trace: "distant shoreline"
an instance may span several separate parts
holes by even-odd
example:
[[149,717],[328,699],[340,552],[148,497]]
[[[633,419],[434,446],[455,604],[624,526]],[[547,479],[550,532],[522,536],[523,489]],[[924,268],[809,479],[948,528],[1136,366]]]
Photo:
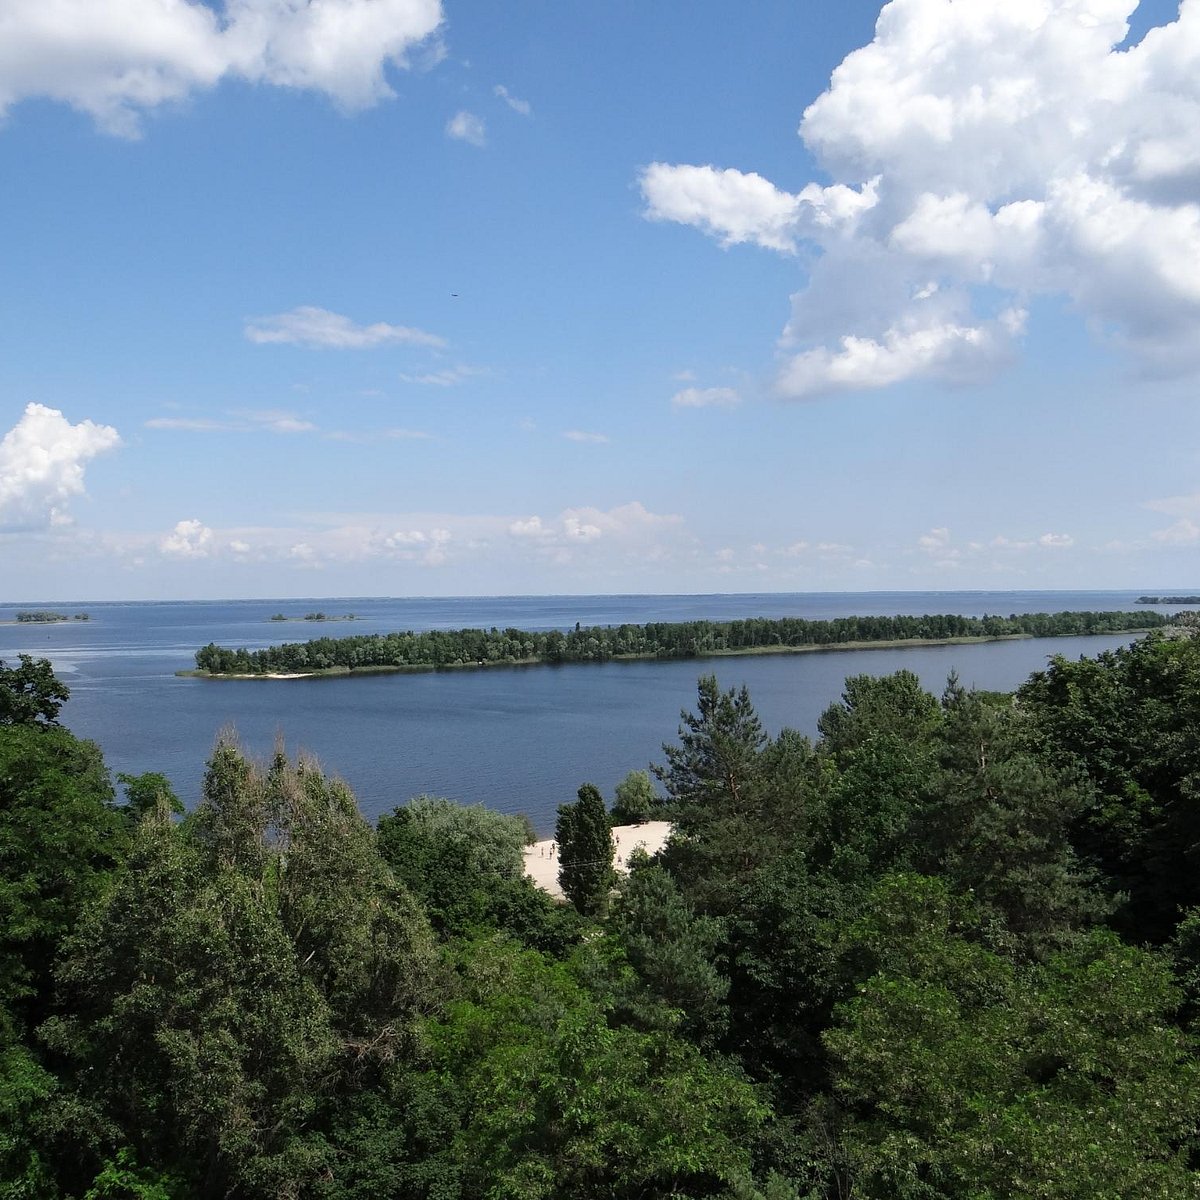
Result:
[[[614,655],[607,662],[664,662],[699,661],[707,659],[789,655],[843,651],[864,651],[980,644],[1024,640],[1055,640],[1065,637],[1113,637],[1147,633],[1147,628],[1109,630],[1093,633],[1072,633],[1039,635],[1026,633],[938,638],[915,638],[841,642],[794,646],[763,646],[700,652],[686,657],[664,657],[655,653]],[[587,661],[552,663],[542,657],[511,661],[486,661],[433,665],[376,665],[360,667],[337,666],[301,672],[273,673],[219,673],[196,669],[175,671],[176,677],[218,680],[280,680],[389,674],[420,674],[485,670],[495,668],[516,668],[603,665]]]

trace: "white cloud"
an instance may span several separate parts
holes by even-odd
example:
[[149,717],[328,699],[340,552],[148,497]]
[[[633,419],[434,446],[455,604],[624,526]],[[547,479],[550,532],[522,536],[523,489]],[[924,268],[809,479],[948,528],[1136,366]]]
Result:
[[747,241],[788,254],[806,246],[807,279],[795,296],[782,343],[787,356],[777,384],[783,396],[805,397],[836,390],[879,388],[918,377],[964,382],[991,374],[1016,351],[1030,299],[1063,296],[1101,333],[1121,344],[1146,371],[1168,374],[1200,369],[1200,2],[1183,0],[1177,21],[1151,30],[1138,45],[1118,52],[1137,0],[893,0],[881,11],[872,43],[848,56],[834,72],[828,89],[805,112],[798,132],[833,182],[790,193],[755,174],[707,166],[652,164],[640,177],[648,218],[694,225],[726,245]]
[[446,547],[453,539],[452,532],[443,528],[432,528],[428,532],[421,530],[403,530],[397,531],[383,538],[383,545],[389,550],[396,551],[395,557],[405,560],[422,562],[426,565],[442,565],[448,559]]
[[385,70],[408,67],[412,52],[425,44],[438,52],[431,40],[442,22],[441,0],[230,0],[209,4],[178,0],[7,0],[0,10],[0,116],[24,98],[43,97],[62,102],[90,115],[105,132],[136,137],[142,114],[168,102],[179,101],[226,78],[322,92],[344,109],[363,108],[393,95]]
[[485,374],[483,369],[460,364],[450,368],[419,374],[400,374],[399,379],[405,383],[445,387],[456,386],[471,378]]
[[159,549],[165,556],[186,559],[194,559],[207,557],[213,548],[213,531],[197,519],[179,520],[171,533],[162,539],[159,544]]
[[728,246],[748,242],[783,252],[794,252],[796,242],[794,228],[799,199],[779,190],[763,177],[730,169],[719,170],[711,166],[674,166],[654,162],[642,172],[641,183],[649,218],[696,225]]
[[1200,541],[1200,525],[1184,516],[1165,529],[1152,532],[1151,536],[1155,541],[1167,545],[1190,545]]
[[265,410],[243,414],[252,426],[279,433],[298,433],[315,431],[317,427],[311,422],[285,410]]
[[923,551],[933,554],[941,554],[945,552],[950,543],[950,533],[948,527],[936,527],[918,538],[918,545]]
[[603,532],[599,526],[586,521],[577,516],[565,516],[563,520],[563,530],[567,538],[578,541],[590,541],[602,536]]
[[547,535],[551,532],[544,526],[540,517],[535,515],[527,519],[520,519],[512,522],[509,526],[509,532],[515,537],[527,538],[532,537],[542,537]]
[[364,349],[393,344],[408,344],[439,348],[446,345],[444,338],[418,329],[379,322],[365,326],[357,324],[347,317],[315,306],[300,306],[288,312],[249,320],[244,328],[245,337],[257,344],[292,344],[311,348]]
[[151,418],[144,422],[145,427],[151,429],[196,432],[212,432],[227,431],[233,428],[231,423],[204,418]]
[[724,387],[705,388],[689,387],[675,393],[670,402],[677,408],[722,407],[733,407],[741,403],[741,397],[735,389]]
[[152,418],[143,423],[148,429],[192,432],[244,432],[265,431],[285,434],[317,431],[317,425],[285,409],[233,412],[228,419],[174,417]]
[[1074,545],[1075,541],[1074,537],[1069,534],[1048,532],[1040,536],[1037,540],[1039,547],[1055,549],[1068,548]]
[[562,436],[566,439],[579,443],[584,443],[607,444],[610,440],[608,436],[601,433],[578,430],[569,430],[564,432]]
[[514,111],[524,116],[530,116],[532,111],[531,105],[528,101],[514,97],[502,83],[494,86],[494,94],[501,99]]
[[607,544],[628,546],[645,542],[663,533],[678,530],[682,525],[682,518],[672,514],[656,514],[646,509],[640,502],[635,501],[606,510],[588,506],[563,510],[556,521],[546,521],[538,515],[513,521],[508,526],[508,533],[515,538],[533,541],[546,548],[568,548],[602,541]]
[[482,118],[465,110],[461,110],[449,119],[445,127],[446,135],[453,139],[463,141],[477,147],[483,147],[486,143],[486,127]]
[[120,437],[114,428],[85,420],[73,425],[57,410],[31,402],[16,425],[0,440],[0,526],[37,527],[69,523],[68,501],[84,493],[84,467],[88,460],[120,445]]
[[930,376],[949,381],[969,381],[982,364],[1003,360],[1008,355],[1011,330],[1023,321],[1023,314],[1014,313],[980,326],[967,326],[951,323],[913,323],[907,328],[889,327],[878,340],[846,334],[835,351],[822,347],[796,354],[780,373],[780,389],[791,398],[805,399],[836,392],[876,389],[917,376]]

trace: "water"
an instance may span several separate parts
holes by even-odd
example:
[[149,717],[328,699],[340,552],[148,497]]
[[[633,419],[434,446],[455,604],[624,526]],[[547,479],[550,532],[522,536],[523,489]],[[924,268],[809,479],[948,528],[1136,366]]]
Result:
[[[113,772],[162,771],[188,803],[196,800],[205,761],[220,730],[234,728],[249,753],[265,758],[281,735],[290,750],[304,749],[351,784],[366,815],[374,817],[418,794],[430,793],[530,815],[540,830],[552,829],[556,805],[573,798],[581,781],[595,782],[607,796],[627,771],[662,759],[661,744],[674,738],[681,708],[693,706],[697,676],[713,671],[724,687],[746,684],[769,732],[788,726],[812,734],[821,711],[839,696],[846,675],[911,669],[936,693],[954,668],[966,684],[1008,691],[1054,654],[1091,655],[1128,642],[1128,636],[1077,638],[703,660],[499,668],[482,671],[287,680],[219,681],[176,678],[175,671],[191,667],[194,650],[209,642],[254,648],[283,641],[397,630],[496,626],[541,629],[588,625],[792,615],[813,619],[850,615],[946,612],[976,615],[1069,610],[1133,610],[1137,592],[884,593],[374,599],[21,605],[90,614],[90,622],[0,626],[0,660],[25,652],[49,658],[73,694],[60,717],[77,735],[98,741]],[[315,610],[358,617],[346,623],[269,622],[272,613],[299,615]],[[0,605],[0,621],[11,620],[17,605]]]

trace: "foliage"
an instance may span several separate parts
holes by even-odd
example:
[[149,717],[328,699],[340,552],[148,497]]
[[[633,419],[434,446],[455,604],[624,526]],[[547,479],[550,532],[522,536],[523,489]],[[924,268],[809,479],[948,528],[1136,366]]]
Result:
[[[215,674],[263,674],[363,668],[434,669],[521,663],[603,662],[625,658],[683,659],[709,655],[878,642],[1031,636],[1073,636],[1163,627],[1170,619],[1150,610],[1130,613],[1090,612],[973,617],[948,614],[916,616],[858,616],[812,621],[799,618],[755,619],[725,622],[701,621],[577,628],[567,632],[487,629],[437,630],[316,639],[249,650],[207,645],[195,653],[196,668]],[[306,620],[325,620],[324,614],[307,614]]]
[[640,770],[629,772],[616,786],[610,818],[613,825],[639,825],[651,820],[661,805],[648,772]]
[[591,916],[601,913],[605,907],[614,881],[613,860],[615,847],[605,806],[599,791],[591,783],[579,787],[577,802],[559,807],[556,837],[560,867],[559,881],[564,893],[581,915]]
[[637,981],[625,1000],[643,1027],[677,1028],[701,1044],[714,1044],[727,1026],[728,1012],[725,1001],[729,983],[718,967],[718,954],[725,937],[722,922],[695,914],[664,867],[652,865],[643,853],[633,859],[631,872],[620,888],[610,924],[613,936],[620,945]]
[[748,1145],[766,1115],[745,1082],[707,1063],[695,1050],[664,1035],[611,1027],[567,967],[497,942],[470,947],[464,962],[465,993],[430,1030],[436,1066],[453,1079],[463,1114],[454,1152],[463,1166],[463,1197],[578,1197],[582,1200],[721,1195],[733,1181],[749,1175]]
[[1043,963],[1021,969],[978,943],[978,915],[938,880],[897,875],[883,880],[846,943],[847,964],[859,966],[857,994],[838,1009],[825,1041],[834,1058],[834,1093],[844,1112],[844,1187],[866,1197],[969,1196],[992,1195],[1176,1197],[1200,1195],[1188,1158],[1200,1110],[1200,1069],[1193,1044],[1169,1020],[1180,998],[1159,958],[1121,944],[1112,934],[1096,933]]
[[1029,717],[1034,749],[1057,768],[1077,774],[1089,788],[1085,803],[1073,822],[1072,837],[1084,859],[1108,878],[1110,891],[1126,901],[1119,915],[1119,926],[1159,945],[1170,938],[1181,911],[1200,904],[1200,873],[1196,847],[1200,846],[1200,667],[1200,640],[1148,637],[1124,648],[1074,662],[1055,657],[1047,671],[1035,673],[1017,694],[1020,707]]
[[420,797],[380,818],[377,829],[379,852],[397,878],[422,905],[435,929],[445,937],[467,936],[482,929],[502,928],[529,946],[557,954],[566,953],[579,935],[572,915],[558,906],[524,874],[523,850],[528,836],[527,820],[476,806],[462,806],[445,799]]
[[77,739],[65,730],[31,723],[0,726],[0,1006],[33,1025],[50,1013],[52,965],[61,943],[103,891],[108,877],[124,856],[128,836],[126,823],[113,804],[113,791],[97,745]]
[[128,1135],[140,1161],[164,1165],[203,1193],[263,1197],[295,1193],[322,1175],[329,1154],[325,1143],[310,1131],[322,1101],[381,1064],[414,1052],[415,1022],[441,1000],[437,953],[423,915],[389,872],[347,790],[308,763],[288,764],[280,754],[265,776],[247,763],[234,746],[224,742],[212,756],[200,809],[178,826],[156,812],[139,824],[127,866],[72,940],[59,977],[71,1014],[47,1023],[42,1034],[54,1051],[72,1064],[86,1100]]
[[19,654],[17,667],[10,667],[0,658],[0,725],[55,725],[62,705],[69,697],[69,689],[54,676],[51,662],[46,659],[35,659],[27,654]]
[[[524,876],[526,821],[424,797],[368,826],[345,785],[281,750],[261,769],[223,738],[209,762],[198,807],[184,815],[163,775],[120,776],[127,802],[117,805],[98,749],[53,724],[61,684],[35,669],[21,719],[0,723],[0,1200],[178,1200],[219,1194],[233,1200],[507,1200],[692,1197],[732,1200],[997,1200],[1004,1196],[1200,1199],[1200,893],[1200,640],[1163,634],[1090,662],[1057,660],[1013,697],[964,690],[952,677],[939,703],[910,673],[854,678],[821,718],[817,743],[789,729],[768,738],[746,692],[704,678],[657,775],[667,793],[660,802],[646,773],[632,772],[618,788],[619,812],[672,814],[676,831],[655,861],[639,853],[615,888],[609,816],[594,786],[559,811],[562,879],[576,906],[556,904]],[[553,653],[572,654],[570,635],[556,635]]]

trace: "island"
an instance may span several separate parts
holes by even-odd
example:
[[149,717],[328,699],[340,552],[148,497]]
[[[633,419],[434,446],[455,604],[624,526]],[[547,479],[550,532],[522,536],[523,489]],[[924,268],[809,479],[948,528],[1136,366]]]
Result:
[[426,671],[508,666],[711,657],[939,645],[1020,638],[1078,636],[1140,632],[1168,625],[1171,618],[1155,612],[1069,612],[970,617],[953,614],[843,617],[829,620],[809,620],[795,617],[582,627],[577,623],[573,630],[464,629],[317,638],[303,643],[287,643],[255,650],[232,649],[210,644],[195,653],[196,669],[177,674],[216,678],[291,678],[332,674]]
[[1187,605],[1200,604],[1200,595],[1191,595],[1167,596],[1138,596],[1136,603],[1150,605]]
[[291,616],[281,613],[275,613],[268,619],[272,622],[306,621],[311,622],[325,622],[354,621],[358,619],[356,615],[352,613],[341,615],[331,615],[318,611],[304,614],[303,616]]

